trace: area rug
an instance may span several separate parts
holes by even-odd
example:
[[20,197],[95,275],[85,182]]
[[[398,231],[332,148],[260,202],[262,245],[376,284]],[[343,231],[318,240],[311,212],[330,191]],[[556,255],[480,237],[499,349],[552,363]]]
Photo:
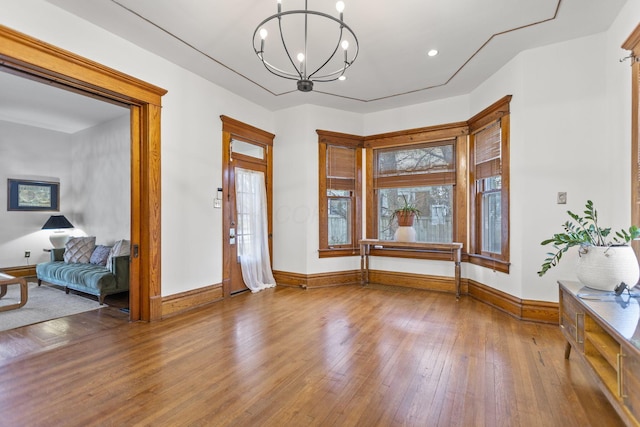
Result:
[[[0,331],[11,329],[84,312],[107,306],[87,298],[72,293],[68,294],[61,290],[44,285],[38,287],[36,283],[29,283],[27,303],[22,308],[0,312]],[[0,301],[0,306],[16,303],[20,300],[19,286],[12,285],[8,287],[7,294]]]

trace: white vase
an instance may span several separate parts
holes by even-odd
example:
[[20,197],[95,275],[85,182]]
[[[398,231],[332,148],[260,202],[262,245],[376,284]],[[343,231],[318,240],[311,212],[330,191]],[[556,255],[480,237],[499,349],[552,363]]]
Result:
[[608,247],[588,246],[579,250],[579,257],[576,274],[581,283],[588,287],[600,290],[611,291],[623,282],[631,288],[636,285],[640,276],[640,270],[637,259],[632,247],[628,246],[612,246]]
[[395,241],[402,242],[416,242],[416,232],[412,226],[398,226],[395,232],[394,237]]

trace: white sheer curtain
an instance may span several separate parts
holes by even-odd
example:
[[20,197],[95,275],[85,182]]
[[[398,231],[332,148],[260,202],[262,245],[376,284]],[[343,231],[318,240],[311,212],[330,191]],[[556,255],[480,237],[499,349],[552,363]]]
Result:
[[267,202],[264,176],[262,172],[236,168],[235,173],[237,223],[237,247],[244,283],[253,293],[276,285],[271,269],[268,241],[267,212]]

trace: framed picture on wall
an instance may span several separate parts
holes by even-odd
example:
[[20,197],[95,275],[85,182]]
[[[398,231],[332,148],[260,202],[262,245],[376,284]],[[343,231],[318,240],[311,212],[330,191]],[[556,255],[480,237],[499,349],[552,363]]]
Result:
[[8,179],[8,211],[59,211],[59,182],[49,182],[26,180]]

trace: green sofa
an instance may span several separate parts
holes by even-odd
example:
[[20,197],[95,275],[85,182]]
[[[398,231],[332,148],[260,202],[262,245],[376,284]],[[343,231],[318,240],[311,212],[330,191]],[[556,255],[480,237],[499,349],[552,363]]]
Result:
[[36,269],[39,286],[42,281],[65,287],[66,294],[71,289],[97,296],[100,304],[104,304],[104,298],[108,295],[129,291],[129,255],[113,257],[111,265],[104,266],[87,263],[70,263],[64,262],[64,248],[51,250],[51,261],[37,264]]

